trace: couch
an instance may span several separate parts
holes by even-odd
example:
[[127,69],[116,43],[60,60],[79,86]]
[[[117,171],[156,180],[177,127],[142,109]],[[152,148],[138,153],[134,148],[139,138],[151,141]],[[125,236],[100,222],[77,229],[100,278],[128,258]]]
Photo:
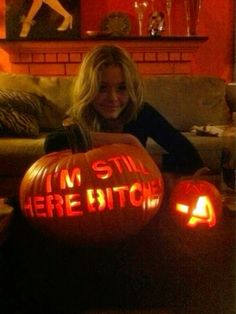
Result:
[[[73,77],[51,77],[35,76],[27,74],[15,74],[1,72],[0,77],[0,190],[0,196],[15,194],[18,190],[21,179],[28,167],[37,159],[44,154],[44,141],[47,134],[61,125],[64,114],[71,104],[70,93],[73,82]],[[198,150],[206,166],[210,168],[213,174],[220,175],[220,159],[222,147],[222,138],[215,136],[200,136],[192,133],[191,128],[195,125],[199,126],[212,125],[228,125],[231,121],[231,113],[236,110],[236,85],[226,83],[220,78],[209,76],[167,75],[165,76],[144,77],[145,99],[158,109],[165,117],[189,139]],[[149,139],[147,149],[153,157],[156,162],[161,163],[166,152],[153,141]]]

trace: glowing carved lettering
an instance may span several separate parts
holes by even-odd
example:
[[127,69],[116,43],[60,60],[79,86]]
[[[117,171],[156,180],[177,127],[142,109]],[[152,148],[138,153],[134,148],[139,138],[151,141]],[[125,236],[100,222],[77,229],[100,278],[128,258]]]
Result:
[[82,216],[83,214],[83,212],[79,209],[78,208],[81,204],[80,199],[79,201],[80,195],[78,194],[72,194],[68,195],[65,195],[65,215],[68,216]]
[[[137,164],[135,164],[134,159],[129,156],[127,156],[127,158],[129,161],[132,167],[134,172],[139,172],[145,174],[149,174],[149,171],[148,170],[144,168],[143,164],[138,160]],[[138,166],[139,163],[139,168]]]
[[[52,193],[45,196],[34,196],[26,198],[24,205],[24,212],[27,217],[49,217],[80,216],[84,215],[84,211],[91,213],[99,212],[107,210],[112,210],[122,208],[126,206],[140,207],[143,209],[151,209],[158,205],[160,200],[159,194],[162,193],[159,180],[154,180],[149,182],[136,182],[131,185],[125,185],[112,187],[87,189],[83,191],[83,196],[77,193],[70,193],[66,194]],[[86,201],[85,207],[82,203],[82,199]]]
[[142,193],[143,191],[141,183],[136,183],[132,185],[130,189],[130,201],[133,206],[137,206],[137,207],[142,205],[143,199],[143,193]]
[[45,213],[44,197],[42,196],[36,196],[35,198],[34,196],[33,202],[34,212],[36,217],[45,217],[49,214],[46,212]]
[[48,174],[46,177],[45,181],[46,183],[46,191],[47,193],[51,193],[52,191],[52,174]]
[[64,202],[62,197],[58,194],[50,194],[46,196],[45,201],[45,206],[47,214],[47,217],[52,217],[56,214],[53,214],[56,212],[58,217],[62,217],[63,215],[63,204]]
[[73,170],[72,168],[72,173],[70,176],[68,169],[65,169],[61,170],[60,175],[60,188],[62,189],[66,189],[67,187],[72,188],[75,186],[75,182],[76,180],[76,185],[79,186],[81,185],[81,175],[80,168],[74,168]]
[[120,174],[121,173],[123,172],[122,162],[121,164],[121,157],[119,156],[115,156],[117,157],[110,158],[107,160],[113,162],[116,167],[116,168]]
[[158,205],[160,201],[160,197],[161,189],[160,180],[154,180],[152,181],[143,183],[143,193],[144,197],[143,208],[146,209],[150,209],[154,208]]
[[193,227],[194,227],[199,224],[203,224],[208,223],[209,227],[213,227],[216,223],[216,219],[213,207],[210,200],[207,196],[200,196],[197,201],[196,206],[192,211],[193,212],[189,212],[189,206],[182,204],[176,204],[176,210],[184,214],[191,214],[191,216],[187,224],[188,226]]
[[105,194],[103,190],[101,189],[97,189],[97,193],[98,209],[99,211],[103,211],[105,209],[106,205]]
[[113,196],[112,189],[113,188],[106,188],[106,192],[107,204],[109,210],[110,208],[110,210],[114,208]]
[[132,172],[133,170],[127,158],[125,157],[127,156],[122,155],[121,157],[126,167],[129,172]]
[[114,187],[113,190],[113,191],[118,193],[119,199],[119,207],[121,208],[125,207],[126,200],[125,195],[125,191],[129,190],[128,186],[122,186],[118,187]]
[[180,203],[176,204],[176,210],[182,213],[187,214],[189,209],[189,206],[182,204],[178,204]]
[[103,211],[106,207],[106,199],[104,191],[101,189],[91,189],[87,190],[87,207],[89,212],[95,212],[96,210],[101,211]]
[[[60,188],[61,190],[65,190],[67,188],[73,188],[75,185],[79,187],[80,185],[81,187],[81,173],[80,168],[74,168],[71,170],[71,174],[70,174],[68,169],[62,169],[59,173],[59,182]],[[45,180],[46,182],[45,186],[46,188],[46,192],[48,193],[52,193],[52,186],[55,186],[55,184],[54,180],[57,180],[58,176],[58,173],[54,173],[54,175],[50,174],[47,175]]]
[[106,161],[102,160],[100,160],[93,162],[92,167],[92,168],[96,173],[97,178],[103,179],[107,179],[107,178],[111,177],[113,172],[111,167],[108,165],[107,165]]
[[192,212],[192,216],[188,222],[188,225],[193,227],[197,225],[197,224],[208,223],[209,227],[211,227],[215,225],[216,223],[216,219],[213,207],[212,206],[210,199],[206,196],[200,196],[198,199],[196,206],[196,208],[194,208]]
[[31,197],[27,197],[29,198],[25,199],[23,210],[26,217],[34,217],[34,213],[33,208],[32,199]]
[[89,212],[94,212],[96,211],[95,204],[96,204],[95,193],[94,189],[88,189],[86,193],[87,204],[87,208]]
[[110,157],[107,161],[103,160],[98,160],[93,162],[92,164],[92,168],[96,173],[97,178],[103,179],[107,179],[111,177],[113,173],[114,169],[115,170],[120,174],[124,172],[125,171],[131,172],[142,173],[146,175],[150,173],[149,172],[144,166],[141,161],[137,160],[134,160],[131,156],[127,155],[122,155],[118,156],[115,156],[111,158]]

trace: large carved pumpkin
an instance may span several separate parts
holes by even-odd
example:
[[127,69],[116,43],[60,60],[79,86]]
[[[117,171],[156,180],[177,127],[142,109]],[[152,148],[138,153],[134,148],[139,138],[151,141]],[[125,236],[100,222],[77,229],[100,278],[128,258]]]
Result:
[[192,228],[200,227],[209,228],[214,227],[218,221],[221,215],[222,209],[222,198],[220,193],[216,187],[211,183],[205,180],[198,178],[192,178],[188,179],[184,179],[179,181],[173,189],[171,193],[171,207],[174,217],[182,226],[186,226]]
[[125,144],[112,144],[93,149],[83,153],[74,153],[70,150],[48,154],[42,157],[31,166],[23,178],[20,188],[20,203],[22,212],[33,225],[43,231],[61,240],[76,244],[98,244],[121,240],[139,231],[157,212],[161,204],[163,196],[163,181],[162,176],[158,168],[151,158],[143,149]]

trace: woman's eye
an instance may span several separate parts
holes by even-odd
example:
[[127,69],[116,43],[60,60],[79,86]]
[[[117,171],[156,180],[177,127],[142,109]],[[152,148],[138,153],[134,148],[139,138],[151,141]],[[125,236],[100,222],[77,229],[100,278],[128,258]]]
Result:
[[107,91],[107,87],[102,85],[101,85],[99,89],[99,92],[106,92]]
[[118,88],[118,91],[126,91],[126,86],[122,84],[122,86],[121,84]]
[[[111,88],[106,85],[101,85],[99,88],[99,92],[102,93],[111,92],[113,88]],[[115,91],[119,93],[119,92],[123,92],[126,91],[126,85],[122,84],[123,85],[119,85],[113,89],[115,90]]]

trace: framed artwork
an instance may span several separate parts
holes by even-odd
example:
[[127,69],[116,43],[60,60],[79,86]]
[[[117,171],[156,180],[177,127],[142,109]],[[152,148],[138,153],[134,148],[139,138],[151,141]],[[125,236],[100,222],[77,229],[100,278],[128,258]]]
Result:
[[50,39],[60,40],[67,39],[75,39],[80,37],[80,0],[10,0],[6,0],[6,6],[5,18],[6,24],[6,38],[12,40],[29,39],[27,40]]

